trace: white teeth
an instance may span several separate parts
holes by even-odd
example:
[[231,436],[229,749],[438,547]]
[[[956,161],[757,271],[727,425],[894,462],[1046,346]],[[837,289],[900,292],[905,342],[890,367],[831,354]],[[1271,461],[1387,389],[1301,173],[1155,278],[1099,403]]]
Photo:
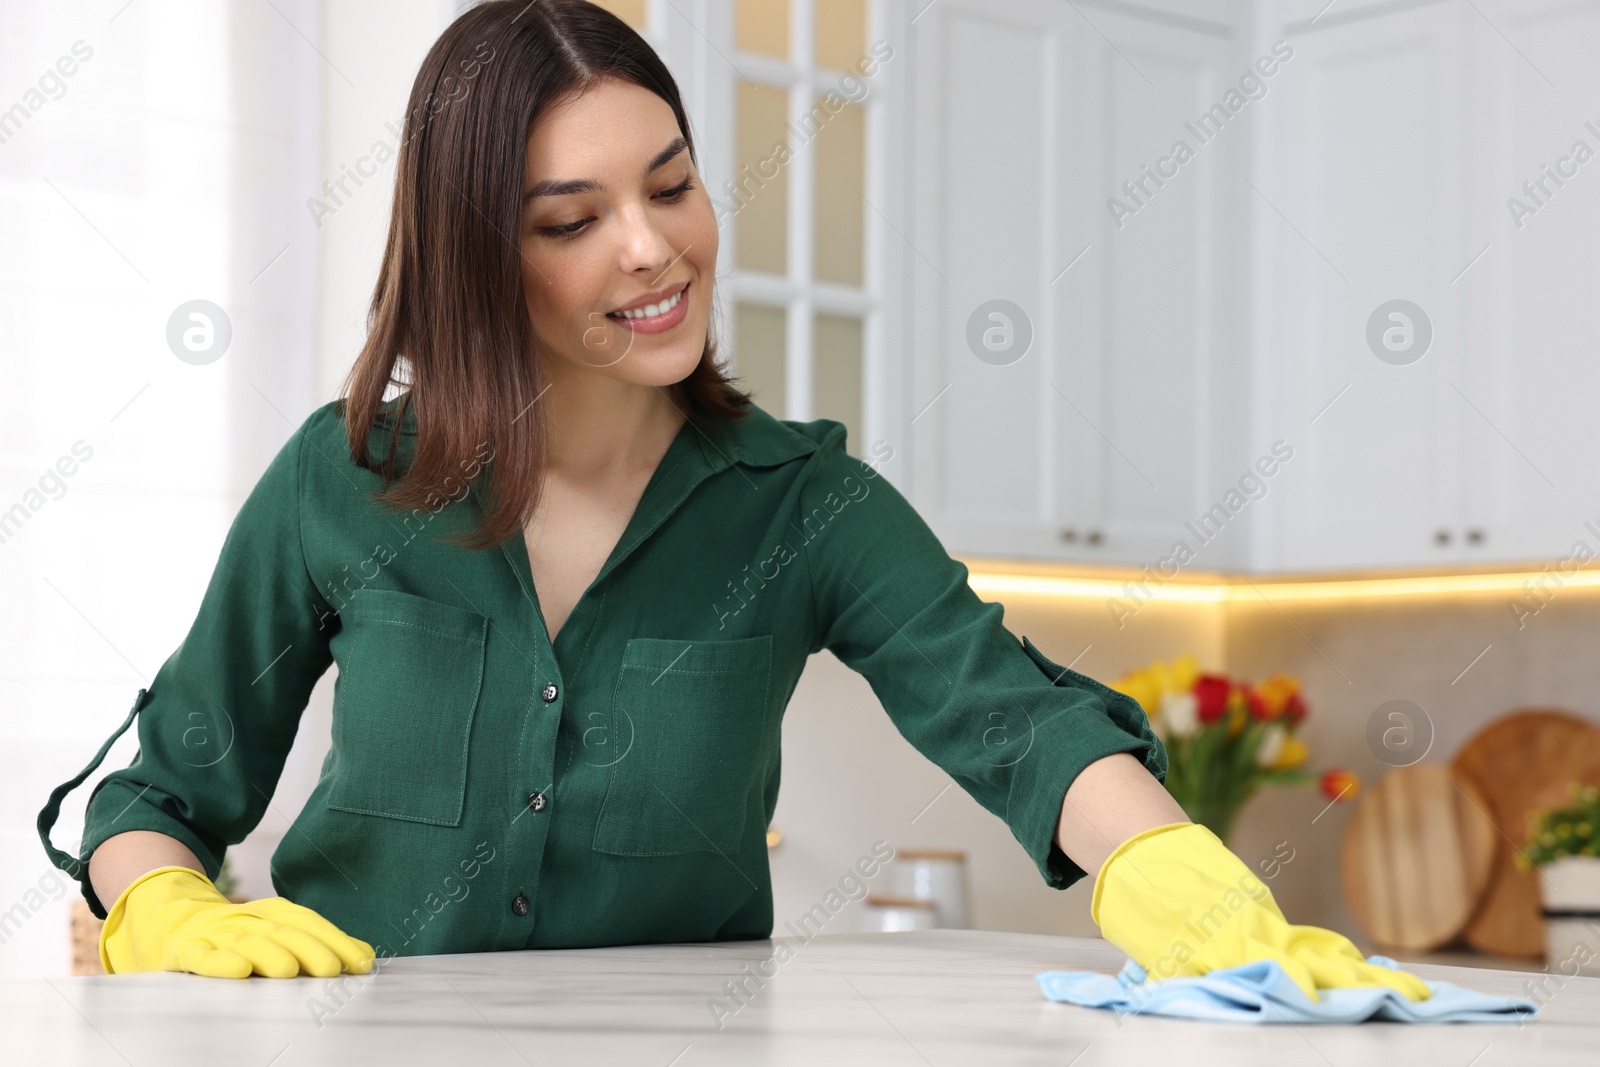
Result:
[[677,306],[681,299],[684,290],[680,290],[665,301],[658,304],[647,305],[642,309],[613,312],[614,316],[632,319],[645,319],[657,317],[670,311]]

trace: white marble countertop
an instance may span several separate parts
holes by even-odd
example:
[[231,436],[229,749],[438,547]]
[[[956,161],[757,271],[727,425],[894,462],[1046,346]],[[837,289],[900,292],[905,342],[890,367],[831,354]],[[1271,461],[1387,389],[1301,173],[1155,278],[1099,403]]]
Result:
[[[897,1065],[920,1067],[1015,1064],[1087,1067],[1102,1064],[1179,1064],[1185,1067],[1249,1063],[1327,1067],[1435,1064],[1451,1067],[1595,1063],[1600,1041],[1600,978],[1550,979],[1542,1018],[1526,1024],[1248,1026],[1117,1015],[1049,1002],[1032,977],[1039,970],[1117,969],[1122,954],[1101,940],[978,931],[939,931],[776,938],[770,941],[412,957],[389,960],[374,976],[347,977],[340,996],[322,978],[222,980],[177,973],[42,979],[0,984],[0,1061],[17,1064],[177,1067],[220,1063],[266,1067],[319,1064],[654,1065],[661,1067],[774,1064]],[[1528,996],[1529,973],[1418,965],[1416,973],[1490,992]],[[771,975],[720,1028],[707,1002],[757,963]],[[785,962],[766,964],[782,944],[793,951]]]

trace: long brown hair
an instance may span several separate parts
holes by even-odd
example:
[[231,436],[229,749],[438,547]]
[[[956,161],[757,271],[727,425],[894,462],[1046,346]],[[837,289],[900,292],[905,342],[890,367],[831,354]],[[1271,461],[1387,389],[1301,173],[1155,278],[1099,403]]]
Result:
[[[537,398],[543,387],[536,342],[522,285],[518,239],[527,141],[535,121],[549,106],[610,76],[655,92],[671,106],[698,169],[690,126],[674,79],[649,44],[616,15],[583,0],[490,0],[466,11],[447,28],[427,53],[413,84],[402,134],[388,239],[369,311],[368,337],[341,390],[352,458],[358,465],[382,474],[386,488],[373,499],[399,510],[436,509],[437,487],[469,468],[486,472],[484,519],[471,537],[450,540],[473,549],[494,547],[530,522],[540,496],[547,427]],[[715,330],[710,329],[696,370],[667,391],[675,404],[697,426],[745,417],[750,399],[716,363]],[[416,420],[415,452],[398,479],[394,464],[408,407]],[[368,448],[375,424],[389,429],[387,455],[376,460]],[[386,409],[384,394],[391,385],[407,387]]]

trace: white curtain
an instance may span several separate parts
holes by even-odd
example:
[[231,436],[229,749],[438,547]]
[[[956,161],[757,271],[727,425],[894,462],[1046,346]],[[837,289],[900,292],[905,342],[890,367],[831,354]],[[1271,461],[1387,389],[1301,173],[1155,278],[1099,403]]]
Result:
[[[270,459],[321,398],[314,342],[319,233],[304,203],[321,185],[320,141],[322,93],[341,77],[319,51],[321,0],[0,0],[0,512],[0,976],[66,973],[68,916],[78,888],[47,861],[33,823],[50,789],[79,771],[191,626],[232,516]],[[232,335],[220,358],[169,345],[169,321],[180,307],[199,299],[216,306],[210,336]],[[83,805],[99,773],[68,798],[53,838],[71,853],[81,837]],[[279,795],[309,792],[322,754],[298,745]],[[110,753],[101,772],[128,764],[137,746],[131,729]],[[240,850],[258,892],[266,864],[260,848]],[[206,320],[184,319],[192,344],[205,340]],[[285,826],[270,812],[260,833],[280,836]]]

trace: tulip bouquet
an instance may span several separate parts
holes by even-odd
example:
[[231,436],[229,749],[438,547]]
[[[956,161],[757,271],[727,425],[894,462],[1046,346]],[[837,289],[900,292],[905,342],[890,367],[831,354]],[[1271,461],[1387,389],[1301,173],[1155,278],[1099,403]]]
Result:
[[[1168,662],[1157,661],[1119,677],[1111,686],[1139,701],[1161,736],[1168,753],[1169,770],[1164,784],[1192,821],[1205,825],[1225,842],[1243,805],[1265,784],[1302,785],[1315,779],[1304,767],[1310,752],[1297,732],[1309,711],[1297,678],[1278,673],[1255,685],[1200,670],[1192,654]],[[1354,798],[1360,783],[1348,770],[1333,769],[1318,778],[1322,794],[1340,803]]]

